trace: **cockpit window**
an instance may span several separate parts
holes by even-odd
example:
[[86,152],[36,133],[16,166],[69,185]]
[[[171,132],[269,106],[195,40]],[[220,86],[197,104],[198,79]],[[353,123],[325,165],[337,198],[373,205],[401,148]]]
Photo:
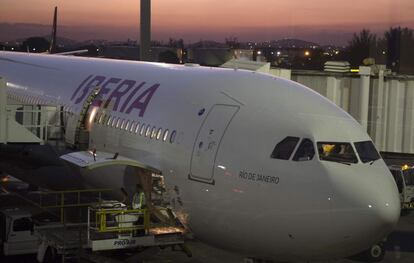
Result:
[[350,143],[328,142],[318,142],[317,144],[319,155],[321,160],[336,162],[348,164],[352,163],[356,163],[359,161],[358,160],[354,151],[351,144]]
[[277,144],[274,149],[271,155],[271,158],[277,159],[288,160],[292,154],[299,140],[299,138],[298,137],[294,137],[288,136]]
[[356,151],[357,151],[362,162],[365,163],[377,160],[381,158],[375,147],[371,141],[365,141],[361,142],[357,142],[353,144],[355,144]]
[[307,138],[303,139],[299,146],[299,147],[295,154],[293,158],[293,161],[305,161],[312,160],[315,154],[315,150],[313,144],[313,142],[309,139],[305,139]]

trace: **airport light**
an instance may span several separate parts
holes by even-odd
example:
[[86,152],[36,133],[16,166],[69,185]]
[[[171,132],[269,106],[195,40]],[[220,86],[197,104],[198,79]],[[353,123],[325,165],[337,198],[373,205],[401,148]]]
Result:
[[258,51],[257,54],[260,55],[263,53],[260,51]]
[[1,182],[5,183],[9,181],[9,178],[10,177],[6,176],[1,178]]
[[304,55],[306,56],[310,56],[310,52],[309,51],[305,51]]

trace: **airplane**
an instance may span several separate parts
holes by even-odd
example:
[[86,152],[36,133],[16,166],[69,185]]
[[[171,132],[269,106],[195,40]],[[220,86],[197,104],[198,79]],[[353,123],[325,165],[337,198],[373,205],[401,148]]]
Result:
[[[399,219],[400,205],[397,188],[392,176],[365,130],[346,112],[319,94],[298,83],[266,74],[234,69],[205,68],[194,64],[181,65],[35,54],[0,52],[0,76],[6,79],[9,97],[24,103],[64,106],[66,139],[73,142],[79,121],[84,121],[89,133],[89,147],[100,151],[114,153],[136,160],[161,171],[168,189],[173,189],[172,200],[174,211],[185,216],[185,223],[199,240],[253,258],[268,260],[322,260],[343,258],[368,250],[370,260],[381,260],[385,252],[381,242],[395,227]],[[90,186],[130,189],[135,183],[125,170],[108,167],[105,172],[81,178]],[[86,118],[80,117],[86,111]]]

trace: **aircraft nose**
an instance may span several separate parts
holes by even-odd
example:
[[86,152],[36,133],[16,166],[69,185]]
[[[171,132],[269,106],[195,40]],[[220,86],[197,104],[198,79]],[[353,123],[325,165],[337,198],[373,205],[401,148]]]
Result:
[[392,176],[387,169],[376,169],[370,166],[371,170],[366,169],[362,172],[356,170],[347,177],[343,174],[335,177],[334,197],[331,209],[331,220],[333,229],[335,229],[335,239],[340,250],[346,248],[348,253],[352,251],[356,254],[383,240],[395,227],[398,222],[400,214],[400,201],[398,191]]
[[383,235],[386,235],[394,229],[397,224],[399,220],[400,214],[400,201],[398,197],[391,197],[386,200],[382,200],[382,202],[379,202],[375,205],[368,205],[368,213],[372,214],[373,222],[373,227],[377,229],[378,233],[383,233]]
[[[368,203],[368,208],[373,210],[375,217],[378,218],[379,223],[386,227],[388,226],[391,230],[395,227],[398,222],[400,215],[401,210],[399,194],[394,179],[387,169],[380,178],[377,187],[371,187],[374,189],[371,191],[372,197],[372,204]],[[370,201],[368,198],[368,202]]]

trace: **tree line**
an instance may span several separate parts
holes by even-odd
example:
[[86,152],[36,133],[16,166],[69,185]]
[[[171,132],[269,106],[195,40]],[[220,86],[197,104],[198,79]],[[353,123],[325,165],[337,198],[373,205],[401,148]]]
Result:
[[362,64],[364,59],[369,58],[373,58],[376,64],[385,64],[390,69],[395,72],[406,73],[414,73],[414,34],[413,29],[397,27],[392,27],[382,35],[384,36],[379,36],[366,29],[362,29],[359,33],[355,33],[342,54],[341,59],[348,60],[352,66],[358,66]]

